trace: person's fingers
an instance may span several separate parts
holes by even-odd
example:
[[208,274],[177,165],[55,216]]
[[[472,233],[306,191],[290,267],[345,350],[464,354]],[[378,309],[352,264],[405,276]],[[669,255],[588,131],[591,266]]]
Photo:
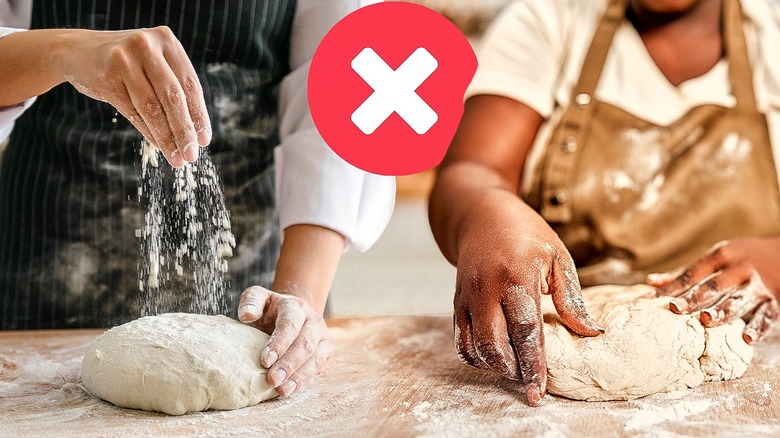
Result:
[[780,306],[775,298],[765,302],[758,307],[743,331],[743,338],[747,344],[754,344],[764,339],[771,329],[774,323],[780,315]]
[[238,309],[238,317],[240,322],[247,324],[256,322],[262,317],[272,292],[264,288],[257,286],[253,286],[244,290],[240,298]]
[[739,264],[735,266],[731,266],[716,274],[710,277],[705,281],[692,287],[687,291],[678,296],[671,301],[669,305],[671,310],[675,313],[682,314],[687,314],[698,311],[711,306],[721,300],[724,296],[750,281],[751,271],[745,265]]
[[727,323],[750,312],[758,307],[764,302],[772,299],[772,295],[763,284],[756,274],[755,274],[748,284],[732,292],[724,299],[713,306],[702,310],[700,314],[700,321],[706,327],[712,327]]
[[182,87],[186,100],[190,118],[196,131],[198,144],[203,147],[208,146],[211,140],[212,132],[211,125],[206,106],[202,87],[194,68],[186,53],[178,41],[176,43],[166,46],[164,50],[164,55]]
[[569,268],[569,264],[554,262],[548,282],[554,305],[562,321],[569,329],[582,336],[594,336],[604,333],[605,329],[587,312],[576,272],[573,267]]
[[[196,131],[192,121],[186,96],[179,79],[164,56],[150,56],[144,60],[144,70],[156,94],[164,112],[171,133],[180,155],[188,162],[193,162],[198,158],[199,150]],[[159,27],[152,30],[162,42],[162,48],[180,45],[169,28],[165,27]]]
[[466,310],[460,312],[456,310],[453,317],[454,335],[455,346],[459,358],[463,363],[480,368],[484,367],[476,352],[472,336],[470,321],[470,316]]
[[652,273],[648,274],[645,279],[645,283],[656,288],[661,287],[669,283],[674,280],[683,272],[684,268],[680,268],[673,271],[668,272]]
[[121,87],[115,91],[115,98],[109,101],[123,117],[125,117],[145,138],[149,140],[153,139],[151,132],[142,118],[133,105],[130,97],[125,86],[121,84]]
[[[504,311],[501,307],[489,307],[477,312],[471,312],[471,328],[473,340],[477,356],[491,370],[499,373],[510,379],[518,380],[520,376],[519,366],[510,342]],[[510,313],[513,309],[507,309]]]
[[724,241],[717,244],[695,263],[687,268],[682,270],[674,280],[670,281],[656,289],[656,296],[670,296],[677,297],[689,290],[694,286],[700,283],[710,276],[716,273],[733,261],[727,249],[727,242]]
[[333,343],[328,339],[322,339],[313,354],[285,381],[276,388],[278,393],[282,396],[288,396],[298,391],[322,373],[325,369],[330,359],[333,349]]
[[159,148],[165,157],[173,167],[182,167],[186,162],[179,152],[177,147],[163,108],[154,89],[147,79],[144,71],[138,66],[131,66],[130,69],[134,72],[123,78],[134,107],[148,128],[152,136],[149,140]]
[[[275,386],[281,385],[314,355],[323,335],[327,333],[327,327],[322,319],[306,318],[304,322],[296,336],[287,348],[283,350],[284,344],[277,338],[277,345],[271,345],[271,351],[284,352],[278,355],[280,356],[269,368],[269,383]],[[275,332],[280,330],[279,321],[277,318],[277,328]]]
[[516,355],[522,379],[525,384],[527,402],[532,406],[538,405],[546,392],[547,370],[544,352],[544,344],[543,323],[540,304],[525,287],[517,286],[515,291],[511,291],[505,301],[507,327]]
[[289,370],[285,369],[281,366],[276,366],[279,359],[285,355],[301,333],[307,318],[306,312],[304,311],[305,303],[299,298],[290,296],[280,300],[275,312],[275,320],[274,329],[267,345],[261,354],[261,365],[269,369],[269,382],[284,381],[288,374]]

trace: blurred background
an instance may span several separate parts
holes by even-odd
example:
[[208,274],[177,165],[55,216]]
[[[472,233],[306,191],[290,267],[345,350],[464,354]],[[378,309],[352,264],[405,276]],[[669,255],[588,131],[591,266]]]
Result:
[[[424,173],[397,178],[397,200],[394,214],[385,232],[373,248],[364,254],[347,253],[342,259],[331,294],[330,303],[330,317],[398,315],[451,315],[456,271],[444,258],[437,248],[429,228],[427,216],[427,198],[434,180],[433,170]],[[432,8],[449,19],[461,29],[475,48],[479,43],[481,34],[495,16],[510,0],[416,0],[412,2]]]

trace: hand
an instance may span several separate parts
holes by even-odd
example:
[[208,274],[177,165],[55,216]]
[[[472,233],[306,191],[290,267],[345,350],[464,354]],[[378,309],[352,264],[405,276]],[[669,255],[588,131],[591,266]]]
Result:
[[564,324],[576,333],[585,336],[596,336],[604,331],[586,312],[573,260],[555,232],[534,212],[525,206],[528,211],[520,215],[508,213],[505,203],[492,210],[478,209],[462,239],[459,251],[454,311],[455,342],[461,361],[478,368],[493,371],[515,380],[522,379],[526,386],[527,401],[531,405],[537,405],[546,391],[547,370],[544,349],[543,322],[540,304],[541,293],[551,294],[556,308]]
[[89,31],[81,30],[67,31],[62,38],[64,49],[57,65],[65,80],[69,81],[77,90],[95,99],[110,103],[150,141],[158,147],[172,166],[179,167],[198,158],[199,146],[207,146],[211,140],[211,128],[200,83],[196,73],[182,46],[168,27],[163,26],[158,28],[123,31]]
[[686,269],[674,273],[649,275],[647,282],[657,288],[657,296],[670,296],[677,297],[670,302],[670,309],[677,314],[688,314],[701,311],[699,318],[706,328],[721,325],[743,316],[752,315],[743,332],[743,339],[750,344],[758,342],[766,336],[780,313],[777,297],[780,292],[780,270],[776,267],[780,256],[780,238],[745,238],[722,242],[714,246],[706,255]]
[[296,392],[324,371],[333,351],[333,341],[323,318],[301,299],[295,296],[273,292],[258,286],[247,288],[242,294],[239,306],[238,315],[241,322],[251,325],[266,333],[271,333],[271,337],[260,358],[261,365],[269,370],[267,378],[269,382],[281,396],[289,396]]

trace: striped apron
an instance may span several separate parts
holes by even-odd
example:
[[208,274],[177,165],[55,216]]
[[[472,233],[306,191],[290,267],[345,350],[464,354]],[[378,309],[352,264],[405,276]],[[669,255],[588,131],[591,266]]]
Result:
[[[140,134],[111,105],[90,99],[65,82],[44,95],[18,120],[0,167],[0,329],[106,327],[139,317],[138,263],[142,262],[135,230],[142,227],[145,208],[136,195],[140,182]],[[234,313],[241,290],[250,285],[270,286],[279,251],[279,233],[274,201],[272,148],[278,144],[277,98],[280,81],[288,71],[289,35],[296,2],[281,0],[234,1],[200,0],[113,0],[35,0],[31,28],[82,28],[100,30],[132,29],[168,25],[177,36],[192,61],[202,83],[214,133],[209,153],[219,171],[238,246],[230,263],[226,313]]]

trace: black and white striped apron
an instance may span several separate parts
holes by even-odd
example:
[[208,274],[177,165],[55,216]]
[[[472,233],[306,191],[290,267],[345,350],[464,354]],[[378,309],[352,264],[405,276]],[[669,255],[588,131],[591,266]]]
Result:
[[[45,94],[18,120],[0,167],[0,329],[106,327],[138,317],[138,283],[139,243],[134,231],[143,225],[144,206],[138,201],[140,134],[109,105],[83,96],[66,82]],[[169,25],[190,57],[204,87],[207,107],[212,120],[213,140],[208,150],[220,172],[238,246],[230,263],[228,307],[234,313],[240,291],[251,284],[270,286],[279,250],[279,235],[274,203],[272,148],[278,144],[277,96],[279,83],[288,70],[289,36],[295,4],[293,0],[113,0],[35,0],[31,28],[85,28],[99,30],[116,30]]]

